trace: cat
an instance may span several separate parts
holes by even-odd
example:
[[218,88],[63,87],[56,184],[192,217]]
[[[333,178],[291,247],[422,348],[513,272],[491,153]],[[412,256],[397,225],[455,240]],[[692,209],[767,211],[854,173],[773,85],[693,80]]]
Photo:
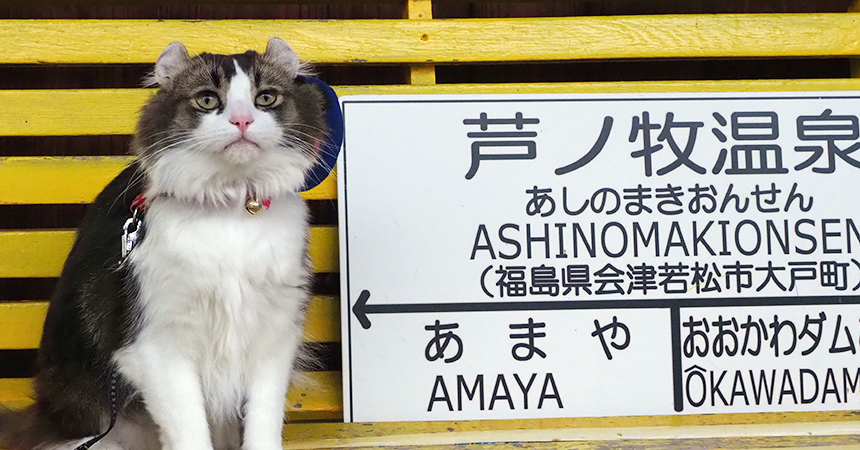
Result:
[[[262,54],[254,51],[233,55],[201,54],[192,58],[181,43],[170,44],[159,57],[149,81],[160,88],[143,107],[131,146],[136,159],[99,194],[84,218],[50,304],[39,351],[34,405],[20,412],[0,412],[0,444],[12,449],[66,450],[80,448],[112,426],[94,449],[157,450],[281,450],[287,386],[299,354],[311,272],[307,254],[308,211],[298,192],[324,156],[321,144],[330,131],[325,127],[326,108],[333,108],[319,84],[309,81],[310,71],[286,42],[273,37]],[[116,407],[114,426],[111,410]]]

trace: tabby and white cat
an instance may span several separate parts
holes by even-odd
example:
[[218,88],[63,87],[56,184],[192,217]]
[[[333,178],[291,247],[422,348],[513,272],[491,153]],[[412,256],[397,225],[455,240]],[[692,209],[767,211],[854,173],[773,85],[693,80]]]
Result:
[[[110,393],[117,393],[118,418],[112,431],[92,448],[111,449],[210,450],[214,449],[281,450],[286,390],[301,342],[310,273],[307,254],[308,222],[306,206],[298,193],[320,158],[320,143],[325,133],[326,108],[334,108],[317,83],[308,81],[306,70],[288,44],[274,37],[263,53],[189,56],[183,44],[173,43],[159,56],[151,80],[160,88],[143,109],[132,145],[138,158],[101,193],[87,213],[50,304],[39,353],[35,405],[21,412],[0,413],[0,441],[12,449],[75,449],[108,428],[111,418]],[[123,228],[137,207],[142,230],[128,258],[122,258]]]

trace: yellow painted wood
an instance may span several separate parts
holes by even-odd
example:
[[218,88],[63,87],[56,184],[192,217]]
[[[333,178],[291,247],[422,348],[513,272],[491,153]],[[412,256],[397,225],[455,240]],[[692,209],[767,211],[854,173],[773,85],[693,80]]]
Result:
[[[850,58],[850,73],[853,78],[860,78],[860,60],[857,58]],[[852,0],[847,10],[849,12],[855,13],[860,11],[860,0]]]
[[48,305],[44,300],[37,302],[20,302],[0,303],[0,349],[33,349],[39,346],[41,336]]
[[603,93],[654,93],[677,92],[718,92],[839,91],[860,91],[860,80],[851,78],[843,79],[790,79],[768,80],[728,80],[658,81],[612,82],[543,83],[489,84],[440,84],[429,86],[416,85],[362,86],[343,86],[335,87],[339,95],[401,95],[424,94],[462,94],[466,95],[489,94],[535,94],[580,93],[598,94]]
[[75,239],[75,230],[29,230],[27,231],[0,231],[0,278],[33,277],[56,277],[60,274],[62,267]]
[[[33,277],[58,277],[75,238],[75,230],[27,230],[25,231],[0,231],[0,270],[0,278]],[[316,226],[310,228],[310,239],[309,252],[314,272],[337,272],[339,267],[338,256],[338,243],[337,228],[332,226]]]
[[[402,422],[317,424],[296,424],[290,426],[289,433],[293,439],[292,448],[322,448],[333,443],[322,439],[335,439],[342,445],[357,445],[363,442],[371,442],[380,437],[389,437],[396,440],[406,437],[416,444],[420,436],[456,433],[487,438],[489,432],[496,433],[523,430],[533,430],[542,433],[555,430],[592,430],[593,434],[602,429],[615,431],[616,435],[624,429],[629,436],[632,430],[659,430],[666,433],[686,427],[693,427],[705,431],[713,429],[722,433],[726,431],[715,427],[744,426],[746,432],[754,434],[756,427],[774,426],[783,431],[783,435],[797,435],[813,431],[803,428],[807,424],[823,424],[823,428],[816,430],[820,435],[837,435],[834,431],[848,430],[840,434],[860,434],[860,423],[855,411],[832,411],[826,412],[763,413],[617,417],[467,421]],[[640,438],[646,435],[633,435]]]
[[[38,347],[48,306],[48,301],[8,302],[0,303],[0,349],[33,349]],[[311,297],[307,313],[307,318],[304,330],[306,342],[340,342],[340,314],[338,297],[316,295]]]
[[[104,89],[100,90],[24,90],[16,91],[8,90],[0,91],[0,136],[55,135],[121,135],[133,133],[139,110],[153,91],[140,89]],[[8,33],[0,24],[0,40]]]
[[[0,90],[0,136],[100,135],[133,133],[138,111],[152,91],[141,89],[93,89],[89,90]],[[840,79],[758,80],[613,82],[500,84],[453,84],[422,86],[399,85],[335,86],[338,95],[438,94],[527,93],[637,93],[684,92],[835,91],[860,90],[860,79]],[[96,106],[107,104],[116,107],[109,115]],[[71,114],[69,108],[77,113]]]
[[[292,438],[283,445],[285,449],[358,448],[424,448],[437,449],[464,446],[513,443],[531,445],[524,448],[555,448],[540,445],[556,442],[591,444],[573,448],[633,448],[672,449],[677,448],[700,449],[729,448],[805,447],[816,445],[860,445],[860,423],[856,421],[810,422],[791,422],[763,424],[687,425],[673,426],[605,426],[612,418],[590,419],[594,421],[603,420],[603,424],[593,427],[577,426],[581,419],[543,419],[496,421],[483,421],[479,426],[469,422],[446,422],[442,423],[410,422],[338,424],[296,424],[288,426],[285,434]],[[632,422],[640,418],[630,417],[627,421]]]
[[[798,450],[805,449],[828,450],[860,450],[859,435],[849,435],[847,436],[809,436],[726,438],[688,439],[635,439],[570,441],[530,442],[490,442],[470,443],[463,446],[469,450],[600,450],[613,449],[636,450],[673,450],[677,449],[694,450],[710,450],[714,449],[731,450]],[[381,445],[374,443],[332,447],[317,446],[311,448],[318,449],[347,448],[355,450],[361,449],[436,450],[450,450],[452,445],[422,445],[405,441]],[[307,448],[294,445],[289,439],[289,425],[285,431],[284,449]]]
[[[53,204],[88,203],[122,170],[132,161],[133,157],[121,156],[111,157],[16,157],[0,158],[0,204]],[[337,193],[336,176],[332,174],[313,189],[301,194],[305,199],[312,200],[336,199]]]
[[432,0],[406,0],[406,18],[414,20],[428,20],[433,18],[432,9]]
[[235,53],[249,49],[262,49],[270,36],[279,36],[290,42],[302,58],[322,63],[430,63],[640,58],[849,56],[860,54],[860,17],[855,13],[825,14],[743,14],[585,17],[506,19],[277,21],[267,20],[158,21],[154,20],[0,20],[0,63],[13,64],[55,63],[152,63],[168,43],[181,40],[193,52]]
[[415,85],[436,85],[436,69],[435,65],[410,65],[410,84]]
[[337,198],[337,184],[336,167],[323,182],[310,190],[302,193],[302,197],[308,200],[332,200]]
[[307,317],[304,329],[305,341],[310,342],[341,342],[340,313],[340,308],[339,297],[333,296],[322,296],[314,295],[311,299],[307,312]]
[[0,158],[0,204],[37,204],[88,203],[92,201],[101,189],[132,161],[132,157],[92,157],[60,158],[35,157]]
[[339,245],[338,230],[336,226],[315,226],[310,228],[310,234],[309,253],[312,264],[313,271],[319,273],[337,273],[339,270]]
[[[429,64],[412,64],[409,68],[409,84],[416,85],[432,85],[436,84],[436,72],[435,65]],[[432,9],[432,0],[406,0],[406,18],[413,20],[429,20],[433,18]],[[429,40],[429,35],[422,35],[421,40]]]
[[287,413],[289,421],[326,420],[338,420],[342,421],[343,411],[342,373],[338,371],[328,372],[303,372],[292,382],[287,401]]
[[12,409],[17,409],[25,407],[32,403],[33,391],[32,384],[30,379],[0,379],[0,404]]
[[[378,4],[395,3],[403,0],[254,0],[252,4],[320,4],[343,3]],[[3,0],[2,5],[26,5],[31,6],[35,5],[64,6],[79,5],[92,6],[94,2],[91,0],[64,0],[60,2],[57,0]],[[166,2],[163,0],[98,0],[98,5],[132,5],[136,6],[147,5],[156,5],[163,6]],[[235,4],[235,0],[206,0],[193,3],[200,5],[214,5]],[[528,1],[541,1],[539,0],[525,0]]]
[[[342,417],[342,403],[341,372],[305,372],[300,375],[291,388],[288,394],[287,412],[291,420],[319,420],[323,419],[332,420]],[[23,408],[31,404],[33,400],[33,389],[31,379],[0,379],[0,404],[13,409]]]

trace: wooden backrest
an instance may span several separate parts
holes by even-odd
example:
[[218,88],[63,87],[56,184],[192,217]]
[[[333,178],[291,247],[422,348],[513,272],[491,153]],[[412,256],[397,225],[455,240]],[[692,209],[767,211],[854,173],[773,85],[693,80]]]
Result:
[[[860,54],[860,13],[671,15],[434,19],[432,0],[401,0],[406,19],[350,20],[31,20],[0,19],[0,66],[152,64],[165,45],[181,40],[191,52],[235,53],[250,48],[262,49],[268,37],[279,36],[290,42],[302,58],[323,65],[395,65],[408,70],[407,84],[334,86],[339,95],[408,93],[613,92],[811,90],[860,90],[860,79],[851,79],[847,59]],[[845,58],[845,73],[830,79],[680,80],[684,74],[668,73],[659,81],[554,82],[491,84],[437,84],[437,74],[456,66],[480,67],[484,63],[559,62],[613,60],[658,60],[673,59],[764,58]],[[16,298],[15,285],[49,285],[58,276],[74,238],[74,229],[6,229],[0,230],[0,402],[18,407],[29,402],[29,381],[17,370],[4,372],[3,364],[37,348],[47,305],[46,298]],[[132,133],[138,110],[152,91],[140,88],[110,89],[0,89],[0,146],[31,142],[10,137],[124,136]],[[16,214],[39,205],[74,205],[91,201],[103,186],[131,160],[124,156],[29,156],[28,149],[1,148],[0,183],[0,214]],[[314,382],[291,390],[289,409],[293,420],[336,420],[341,417],[340,376],[335,361],[326,370],[307,373]],[[321,289],[314,295],[306,332],[308,342],[327,345],[335,360],[340,333],[337,289]],[[316,223],[312,229],[311,254],[315,272],[330,279],[339,271],[336,223]],[[336,182],[332,176],[323,184],[306,194],[306,198],[329,211],[336,200]]]

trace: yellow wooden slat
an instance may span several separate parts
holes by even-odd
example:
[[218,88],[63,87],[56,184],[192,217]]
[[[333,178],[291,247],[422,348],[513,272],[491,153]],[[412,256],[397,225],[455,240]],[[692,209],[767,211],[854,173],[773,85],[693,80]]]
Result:
[[328,20],[324,21],[268,20],[213,20],[209,21],[155,20],[0,20],[0,63],[15,64],[53,63],[152,63],[168,43],[181,40],[193,52],[236,53],[252,48],[262,49],[268,37],[279,36],[290,42],[302,58],[322,63],[422,63],[641,58],[848,56],[860,54],[860,16],[853,13],[825,14],[742,14],[584,17],[509,19],[389,20]]
[[331,296],[313,295],[307,311],[307,317],[304,329],[305,337],[305,341],[312,342],[341,342],[340,325],[340,308],[339,297]]
[[[0,158],[0,204],[53,204],[86,203],[91,202],[104,186],[132,161],[132,157],[115,156],[111,157],[14,157]],[[301,194],[305,199],[312,200],[335,199],[337,194],[336,175],[331,175],[313,189]]]
[[318,185],[310,190],[302,193],[302,197],[308,200],[331,200],[337,198],[337,186],[336,169],[329,174],[329,176]]
[[18,409],[26,406],[32,403],[33,391],[32,384],[30,379],[0,379],[0,404],[12,409]]
[[0,278],[35,277],[55,277],[59,276],[64,262],[71,248],[75,238],[75,230],[30,230],[28,231],[0,231],[0,255],[4,255],[0,260]]
[[[0,262],[0,278],[53,277],[59,276],[64,262],[72,246],[75,236],[75,230],[28,230],[24,231],[0,231]],[[338,272],[338,243],[337,228],[332,226],[313,226],[310,231],[310,243],[309,250],[314,272]]]
[[[0,136],[38,136],[133,134],[138,110],[152,93],[148,89],[93,89],[89,90],[0,90]],[[860,90],[860,79],[840,79],[685,81],[607,82],[495,84],[390,85],[352,86],[335,86],[338,95],[440,94],[577,93],[641,93],[678,92],[723,92]],[[111,105],[103,110],[99,105]]]
[[310,236],[309,253],[312,264],[313,271],[319,273],[335,273],[339,271],[339,258],[338,229],[334,226],[315,226],[310,228]]
[[[766,80],[688,80],[604,82],[524,83],[407,85],[387,85],[335,86],[339,96],[354,95],[403,95],[426,94],[456,94],[467,95],[490,94],[536,94],[581,93],[593,94],[610,93],[658,93],[681,92],[717,92],[820,91],[853,91],[860,90],[860,79],[846,78],[842,79],[788,79]],[[3,91],[0,91],[0,106],[3,102]]]
[[[493,443],[521,443],[523,447],[497,447],[502,448],[647,449],[725,449],[810,447],[836,445],[852,445],[855,450],[860,444],[860,423],[851,411],[825,413],[794,413],[728,414],[701,416],[662,416],[497,420],[476,421],[290,424],[285,431],[284,449],[364,448],[437,449]],[[570,446],[538,446],[534,444],[560,442]]]
[[[835,430],[847,430],[851,434],[860,434],[860,424],[855,411],[831,411],[827,412],[795,412],[654,416],[602,417],[468,421],[389,422],[369,424],[353,423],[327,424],[299,424],[290,426],[290,434],[293,438],[293,448],[325,448],[323,439],[337,437],[342,444],[368,442],[383,436],[398,440],[402,437],[412,438],[417,443],[416,436],[430,436],[451,433],[468,434],[485,437],[488,432],[504,432],[520,430],[531,430],[542,433],[546,430],[576,429],[585,430],[629,430],[618,436],[644,437],[644,435],[631,435],[630,430],[653,429],[651,436],[656,432],[668,433],[681,427],[700,427],[704,431],[712,427],[741,426],[751,427],[789,424],[789,428],[801,424],[822,423],[831,424],[830,435],[836,435]],[[306,445],[314,442],[316,446]]]
[[[436,72],[435,65],[429,64],[412,64],[409,68],[409,83],[413,85],[431,85],[436,84]],[[431,0],[406,0],[406,18],[413,20],[429,20],[433,19],[432,8],[433,5]],[[426,38],[429,39],[429,34]]]
[[[104,6],[110,5],[123,6],[165,6],[165,0],[99,0],[95,2],[92,0],[63,0],[61,3],[56,0],[3,0],[3,6],[20,5],[32,6],[36,5],[45,6],[60,6],[64,7],[75,6],[86,6],[91,7],[95,5]],[[254,0],[252,4],[257,5],[275,4],[280,5],[298,4],[307,5],[321,5],[335,3],[380,4],[401,2],[403,0]],[[213,6],[222,5],[235,5],[235,0],[207,0],[204,2],[180,2],[179,5],[191,4]],[[527,1],[542,1],[540,0],[524,0]],[[571,0],[574,1],[586,1],[584,0]]]
[[[672,450],[676,449],[697,450],[860,450],[860,444],[857,444],[860,435],[836,436],[809,436],[771,437],[767,436],[738,438],[732,437],[726,438],[632,439],[558,441],[540,442],[493,442],[494,435],[489,435],[490,441],[468,444],[468,450],[600,450],[613,449],[636,450]],[[335,448],[357,450],[380,450],[386,448],[400,450],[449,450],[456,447],[449,445],[427,445],[417,444],[406,439],[397,443],[387,439],[383,445],[373,441],[366,444],[306,447],[295,446],[288,438],[291,427],[287,426],[284,449],[311,448],[318,450],[331,449]],[[385,440],[381,436],[379,441]]]
[[405,15],[407,19],[418,20],[428,20],[433,18],[432,9],[432,0],[406,0],[406,13]]
[[[341,372],[307,372],[300,374],[299,379],[294,382],[288,394],[287,412],[291,420],[295,421],[308,420],[335,420],[342,417],[342,403]],[[0,379],[0,404],[13,409],[24,408],[32,403],[33,391],[31,379]]]
[[[150,94],[149,90],[137,89],[94,89],[90,90],[0,90],[0,136],[83,135],[132,134],[138,111]],[[860,90],[860,79],[817,79],[813,80],[759,80],[638,82],[576,83],[450,85],[414,86],[407,85],[385,86],[341,86],[336,88],[339,95],[430,94],[525,93],[594,92],[685,92],[708,91],[853,90]],[[108,103],[118,107],[116,112],[107,119],[94,113],[91,106]],[[67,118],[59,118],[70,108],[78,112]]]
[[[586,449],[609,448],[761,448],[851,445],[855,448],[860,440],[860,423],[853,411],[737,414],[550,419],[437,422],[332,423],[291,423],[285,427],[285,449],[354,448],[419,445],[450,447],[454,443],[503,442],[507,439],[523,442],[602,442],[603,446],[559,447]],[[336,420],[342,412],[340,372],[310,372],[303,374],[307,380],[296,380],[288,396],[288,412],[292,421],[325,419]],[[32,402],[32,387],[29,379],[0,379],[0,402],[13,408],[25,407]],[[625,443],[642,445],[638,447],[627,447]],[[701,439],[695,442],[681,439]]]
[[88,203],[94,199],[97,193],[128,165],[132,158],[128,157],[88,157],[66,158],[32,157],[0,158],[0,204]]
[[409,82],[413,85],[432,85],[436,84],[436,65],[416,65],[410,65],[409,72]]
[[325,372],[302,372],[293,382],[288,394],[287,405],[287,413],[290,421],[329,420],[338,420],[342,421],[343,415],[342,373],[338,371],[329,371]]
[[[805,450],[860,450],[860,434],[828,436],[757,436],[702,438],[697,437],[685,438],[636,438],[632,436],[587,439],[589,438],[558,439],[549,441],[529,441],[520,436],[522,432],[512,436],[497,432],[489,432],[481,437],[448,433],[443,437],[441,432],[437,440],[453,440],[459,437],[464,443],[455,446],[454,444],[434,445],[415,440],[415,436],[405,436],[399,439],[383,436],[359,442],[350,442],[334,438],[326,439],[322,438],[314,442],[294,442],[289,438],[292,428],[303,424],[287,425],[284,434],[284,450],[305,449],[321,450],[327,449],[376,450],[388,449],[405,450],[449,450],[453,448],[467,448],[471,450],[600,450],[613,449],[636,450],[669,450],[674,449],[697,450]],[[354,424],[371,428],[374,424]],[[680,432],[689,431],[694,433],[700,430],[676,430]],[[634,432],[639,430],[618,430]],[[564,434],[564,430],[559,430],[559,434]]]
[[37,302],[26,302],[0,303],[0,349],[33,349],[39,346],[44,322],[47,311],[48,303],[43,301]]
[[[140,108],[154,91],[141,89],[105,89],[101,90],[40,90],[0,91],[0,136],[52,135],[117,135],[132,134]],[[4,32],[0,26],[0,37]]]
[[[32,349],[38,347],[48,306],[48,301],[35,301],[31,302],[10,302],[0,303],[0,349]],[[340,318],[338,298],[333,296],[322,296],[314,295],[311,299],[307,313],[307,320],[305,326],[305,342],[340,342]]]

